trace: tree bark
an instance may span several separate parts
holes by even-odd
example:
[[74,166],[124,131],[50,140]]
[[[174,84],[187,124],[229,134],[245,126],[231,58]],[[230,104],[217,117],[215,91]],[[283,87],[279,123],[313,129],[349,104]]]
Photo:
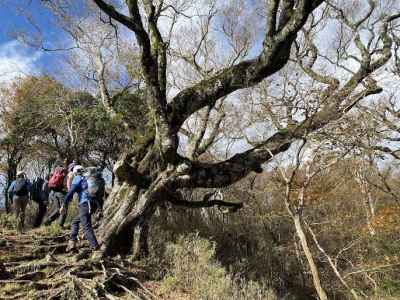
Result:
[[8,163],[7,178],[6,187],[4,192],[5,198],[5,207],[6,213],[10,213],[12,209],[12,199],[9,199],[8,194],[8,189],[13,181],[16,179],[17,170],[18,166],[18,163],[9,160]]
[[102,249],[105,254],[112,255],[117,253],[126,254],[131,250],[133,237],[133,231],[129,228],[128,224],[124,224],[125,219],[135,202],[138,196],[138,190],[136,186],[131,186],[126,183],[121,184],[115,183],[110,194],[104,204],[103,220],[99,228],[100,238],[102,242]]
[[373,220],[375,216],[375,202],[373,199],[372,193],[369,187],[369,183],[363,172],[366,172],[366,170],[362,169],[355,171],[355,177],[360,187],[362,197],[363,205],[365,209],[366,215],[366,221],[369,232],[372,237],[376,234],[375,230],[373,226]]
[[320,299],[321,300],[328,300],[328,298],[321,284],[321,283],[318,270],[315,263],[310,249],[308,245],[307,239],[302,226],[300,216],[296,214],[292,216],[296,231],[296,232],[298,236],[309,265],[311,272],[313,280],[314,286]]
[[375,209],[374,207],[371,193],[368,191],[366,191],[363,196],[364,198],[364,206],[366,214],[366,220],[369,232],[371,236],[374,236],[376,233],[373,224],[373,220],[375,216]]
[[149,255],[149,248],[148,244],[149,232],[149,226],[150,218],[146,218],[145,216],[142,216],[139,220],[137,224],[135,226],[134,231],[133,248],[132,250],[134,259],[138,259],[146,257]]
[[[133,253],[134,260],[145,257],[149,254],[148,240],[149,230],[149,223],[155,211],[160,194],[155,191],[160,187],[156,184],[152,184],[147,188],[141,188],[131,182],[126,181],[121,184],[117,179],[105,204],[103,216],[104,218],[99,229],[100,239],[102,242],[102,251],[104,255],[126,254]],[[164,185],[160,184],[161,188]]]

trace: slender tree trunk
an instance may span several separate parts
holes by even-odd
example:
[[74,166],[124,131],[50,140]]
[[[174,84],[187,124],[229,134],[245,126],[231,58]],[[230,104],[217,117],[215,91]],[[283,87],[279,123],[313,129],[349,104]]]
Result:
[[373,217],[373,213],[372,213],[370,204],[367,196],[365,196],[364,202],[364,206],[366,214],[366,220],[368,229],[371,236],[374,236],[376,232],[372,224]]
[[372,194],[368,186],[368,182],[363,182],[360,184],[361,186],[362,193],[364,197],[364,209],[365,207],[367,225],[369,230],[370,235],[373,236],[376,234],[375,230],[373,226],[373,219],[375,216],[375,202],[373,199]]
[[376,232],[374,228],[373,227],[373,219],[375,216],[375,202],[372,195],[371,191],[369,187],[369,184],[367,180],[364,176],[361,169],[361,171],[356,171],[355,176],[356,174],[356,179],[359,185],[363,199],[363,203],[366,215],[366,220],[368,229],[371,236],[374,236]]
[[316,265],[313,258],[312,254],[308,245],[307,239],[302,226],[300,217],[298,214],[294,214],[296,215],[293,215],[293,221],[295,226],[296,232],[300,240],[300,242],[304,252],[307,259],[308,264],[310,268],[313,280],[314,286],[320,299],[321,300],[328,300],[328,298],[321,284],[319,273]]
[[372,218],[376,217],[375,216],[375,202],[372,196],[372,194],[370,190],[371,189],[368,189],[367,194],[368,204]]
[[7,214],[11,212],[11,201],[8,196],[8,187],[10,186],[6,185],[4,192],[4,202],[5,210]]
[[13,181],[16,179],[18,164],[12,161],[8,161],[7,179],[6,186],[4,193],[5,197],[5,205],[6,213],[10,213],[12,209],[12,199],[9,199],[8,194],[8,189]]
[[349,290],[349,291],[352,295],[354,299],[358,300],[359,298],[355,290],[349,286],[340,273],[337,267],[333,261],[332,259],[321,246],[319,243],[317,238],[310,226],[306,225],[310,233],[311,234],[316,245],[320,251],[327,259],[334,273],[339,280],[345,288]]

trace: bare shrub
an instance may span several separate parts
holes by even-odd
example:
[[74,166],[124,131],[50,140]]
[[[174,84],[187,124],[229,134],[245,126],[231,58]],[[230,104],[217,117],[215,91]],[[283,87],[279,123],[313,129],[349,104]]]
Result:
[[190,299],[208,299],[212,300],[225,299],[263,299],[268,300],[277,299],[273,292],[269,289],[264,287],[258,283],[253,281],[246,281],[241,278],[233,276],[226,271],[215,258],[215,254],[216,244],[207,240],[199,237],[197,233],[180,237],[175,244],[168,244],[166,251],[167,262],[169,265],[169,271],[162,284],[162,289],[163,293],[167,294],[177,290],[188,293]]

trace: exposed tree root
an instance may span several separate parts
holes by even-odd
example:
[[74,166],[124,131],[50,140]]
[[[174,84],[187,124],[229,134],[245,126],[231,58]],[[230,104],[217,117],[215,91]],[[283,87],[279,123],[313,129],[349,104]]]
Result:
[[[93,259],[88,255],[77,255],[64,253],[67,239],[66,235],[42,238],[32,233],[28,236],[24,236],[19,244],[18,239],[6,236],[1,237],[9,241],[6,252],[11,254],[1,258],[0,267],[1,274],[0,283],[0,299],[91,299],[143,299],[147,300],[158,299],[158,297],[151,293],[141,282],[141,276],[145,273],[130,262],[120,257],[112,259]],[[87,253],[87,249],[83,246],[81,250]]]

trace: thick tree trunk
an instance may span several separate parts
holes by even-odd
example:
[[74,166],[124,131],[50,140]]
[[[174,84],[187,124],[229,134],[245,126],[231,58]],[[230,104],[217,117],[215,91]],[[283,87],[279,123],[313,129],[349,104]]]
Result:
[[102,255],[109,255],[133,253],[135,258],[140,258],[149,254],[148,239],[150,221],[155,212],[157,207],[163,206],[167,202],[183,206],[194,208],[210,207],[215,205],[228,207],[235,210],[242,207],[242,203],[231,203],[211,198],[214,193],[207,194],[202,201],[186,201],[179,191],[188,176],[184,172],[189,170],[181,165],[175,166],[171,164],[164,164],[156,146],[151,141],[142,150],[134,153],[122,155],[120,160],[115,164],[114,169],[116,180],[111,192],[104,205],[103,218],[99,228],[99,239],[102,244]]
[[152,189],[155,186],[151,186],[147,189],[140,188],[129,182],[123,182],[121,185],[117,180],[108,198],[105,203],[104,210],[104,217],[99,229],[100,237],[102,244],[102,251],[104,255],[127,254],[132,252],[135,258],[140,258],[148,255],[149,251],[148,246],[149,221],[154,213],[157,202],[154,197]]
[[104,206],[103,219],[99,230],[102,243],[103,252],[108,255],[119,253],[126,254],[131,250],[133,238],[133,230],[131,230],[131,226],[125,222],[127,215],[128,215],[137,199],[139,193],[136,186],[131,186],[127,183],[120,184],[115,184]]

